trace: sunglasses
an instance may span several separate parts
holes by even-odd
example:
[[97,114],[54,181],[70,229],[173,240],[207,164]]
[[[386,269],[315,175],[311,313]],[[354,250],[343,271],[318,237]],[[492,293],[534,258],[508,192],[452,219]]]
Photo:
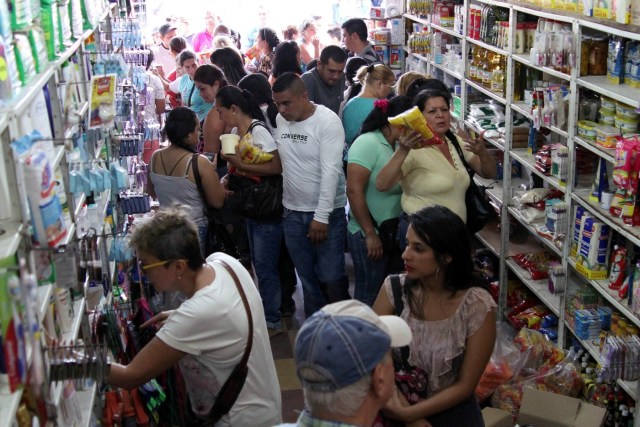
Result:
[[153,263],[145,265],[142,261],[138,261],[138,264],[141,270],[145,272],[151,269],[165,265],[175,260],[163,260],[165,261],[160,261]]

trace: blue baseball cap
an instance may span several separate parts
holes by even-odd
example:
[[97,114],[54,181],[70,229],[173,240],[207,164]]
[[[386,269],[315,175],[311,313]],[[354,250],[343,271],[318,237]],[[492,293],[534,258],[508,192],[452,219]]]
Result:
[[[304,387],[310,390],[331,392],[345,387],[356,382],[372,372],[392,347],[403,347],[410,343],[412,336],[410,328],[404,320],[397,316],[378,316],[368,305],[356,300],[347,300],[327,305],[306,320],[297,335],[295,346],[295,357],[297,373]],[[320,381],[305,378],[306,367],[326,378]]]

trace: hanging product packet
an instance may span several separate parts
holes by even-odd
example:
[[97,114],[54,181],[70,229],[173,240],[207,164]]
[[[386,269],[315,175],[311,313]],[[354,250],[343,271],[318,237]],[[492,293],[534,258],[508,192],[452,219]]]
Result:
[[388,122],[393,125],[400,126],[404,126],[418,132],[422,135],[423,139],[420,145],[413,148],[420,148],[432,145],[442,144],[443,142],[435,133],[427,123],[422,113],[418,107],[414,107],[396,116],[388,118]]

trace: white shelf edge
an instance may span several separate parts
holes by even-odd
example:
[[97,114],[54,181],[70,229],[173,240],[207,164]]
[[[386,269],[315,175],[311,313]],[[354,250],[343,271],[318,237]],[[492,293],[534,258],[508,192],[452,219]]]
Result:
[[18,99],[13,103],[9,105],[11,112],[14,116],[19,116],[23,114],[25,109],[29,107],[35,97],[53,75],[55,71],[55,68],[53,64],[49,64],[45,69],[45,70],[33,78],[29,84],[22,88],[18,95]]
[[598,145],[594,142],[585,140],[578,137],[574,137],[575,142],[582,147],[603,158],[607,161],[611,163],[615,163],[615,149],[608,149]]
[[548,289],[547,279],[537,280],[532,280],[526,276],[526,272],[511,259],[507,259],[506,263],[510,270],[515,273],[518,278],[524,283],[526,287],[530,289],[542,302],[546,306],[557,316],[560,317],[560,297],[555,294],[551,294]]
[[82,207],[86,200],[86,195],[83,191],[79,196],[74,198],[75,208],[74,214],[74,218],[78,219],[77,218],[82,208]]
[[532,116],[530,112],[525,108],[529,108],[528,107],[524,102],[512,102],[511,104],[511,108],[516,112],[522,115],[529,120],[532,120]]
[[14,220],[8,220],[0,222],[0,229],[4,230],[4,233],[0,237],[0,260],[15,254],[19,246],[22,239],[22,235],[24,228],[23,224]]
[[507,9],[510,9],[512,6],[510,4],[503,2],[505,1],[487,0],[478,0],[479,3],[482,3],[499,7]]
[[64,238],[56,247],[65,246],[69,245],[75,238],[75,234],[76,224],[73,222],[68,214],[64,214],[64,217],[67,233]]
[[574,189],[572,196],[574,200],[587,209],[602,221],[636,245],[640,246],[640,227],[632,227],[624,224],[623,219],[611,217],[608,211],[593,203],[588,200],[588,194],[590,190],[580,189]]
[[22,395],[23,390],[19,389],[12,393],[10,393],[7,386],[3,385],[0,389],[0,408],[3,408],[0,412],[0,427],[11,427],[15,420],[16,414]]
[[431,25],[428,19],[426,18],[422,18],[418,16],[409,13],[405,13],[404,12],[403,17],[409,19],[413,21],[421,24],[427,26]]
[[640,40],[639,34],[614,28],[595,22],[579,19],[578,21],[581,26],[585,27],[610,34],[617,36],[623,37],[632,40]]
[[560,136],[566,139],[568,139],[568,132],[565,131],[559,128],[554,126],[549,126],[548,129]]
[[510,153],[513,158],[514,158],[530,171],[538,176],[546,182],[554,187],[563,191],[567,190],[566,189],[566,183],[564,183],[557,178],[552,176],[546,175],[538,170],[535,166],[535,159],[533,155],[528,152],[526,148],[519,148],[515,149],[512,149]]
[[546,247],[554,252],[558,257],[562,257],[561,249],[555,246],[552,241],[544,237],[539,235],[534,227],[529,224],[524,220],[515,207],[512,206],[508,208],[509,213],[523,226],[532,234],[540,240]]
[[4,131],[7,127],[9,122],[9,112],[5,112],[0,109],[0,134],[4,132]]
[[52,170],[54,170],[58,168],[65,153],[65,150],[64,145],[58,145],[54,147],[55,153],[54,161],[52,166]]
[[[498,139],[490,138],[486,138],[485,136],[485,141],[488,142],[495,147],[502,151],[506,150],[505,149],[504,145],[499,142]],[[475,126],[470,122],[467,120],[464,121],[465,125],[478,134],[482,132],[482,129],[480,129]]]
[[485,49],[504,56],[508,56],[508,52],[503,49],[497,47],[486,43],[482,41],[474,39],[468,36],[465,36],[466,40],[471,43]]
[[499,257],[500,255],[500,250],[494,246],[490,234],[494,234],[491,230],[486,227],[479,231],[475,234],[476,238],[487,248],[496,256]]
[[91,414],[95,403],[95,399],[97,394],[97,385],[95,381],[94,381],[91,387],[84,390],[77,390],[76,392],[79,406],[81,410],[82,418],[81,427],[90,427]]
[[456,38],[461,39],[465,36],[454,31],[448,27],[444,27],[440,25],[434,24],[430,24],[433,29],[449,35]]
[[489,97],[497,101],[503,105],[506,105],[506,99],[495,93],[487,89],[475,82],[467,78],[465,80],[468,86],[470,86]]
[[53,284],[46,284],[38,287],[38,321],[42,324],[47,311],[52,293],[53,288]]
[[448,74],[459,80],[461,80],[464,78],[459,74],[454,72],[441,64],[438,64],[433,61],[429,61],[430,64],[436,68],[439,69]]
[[614,295],[617,292],[609,290],[607,286],[606,280],[599,281],[586,278],[579,273],[576,269],[576,263],[573,258],[569,257],[568,263],[576,271],[576,276],[587,282],[615,308],[621,312],[624,316],[636,325],[640,327],[640,319],[631,310],[628,305],[621,302],[618,297]]
[[83,297],[73,302],[74,316],[71,329],[67,333],[63,333],[60,341],[69,345],[71,341],[75,341],[77,339],[82,321],[85,314],[85,298]]
[[571,79],[570,75],[560,72],[552,68],[544,66],[537,66],[531,63],[529,57],[529,53],[522,54],[512,54],[512,58],[528,67],[536,69],[542,72],[561,79],[567,81]]
[[615,99],[636,109],[640,108],[640,88],[634,88],[624,84],[620,85],[616,85],[609,82],[606,76],[585,76],[577,79],[576,83],[581,86],[601,94]]
[[571,23],[575,21],[575,19],[571,17],[563,16],[562,14],[563,10],[555,10],[559,13],[553,13],[529,9],[525,6],[513,5],[513,9],[519,12],[525,13],[531,15],[548,19],[550,19],[562,22]]

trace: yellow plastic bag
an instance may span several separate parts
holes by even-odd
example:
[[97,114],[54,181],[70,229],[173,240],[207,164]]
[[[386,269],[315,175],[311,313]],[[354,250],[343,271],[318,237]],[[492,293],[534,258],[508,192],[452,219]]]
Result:
[[396,116],[389,118],[388,120],[391,125],[404,126],[419,132],[423,137],[422,145],[414,148],[420,148],[424,146],[440,144],[443,143],[438,136],[433,131],[427,123],[424,117],[418,107],[414,107]]
[[238,147],[238,152],[242,159],[243,163],[254,164],[259,164],[264,163],[269,161],[273,158],[272,154],[265,152],[253,145],[253,138],[251,133],[246,133],[239,142]]

